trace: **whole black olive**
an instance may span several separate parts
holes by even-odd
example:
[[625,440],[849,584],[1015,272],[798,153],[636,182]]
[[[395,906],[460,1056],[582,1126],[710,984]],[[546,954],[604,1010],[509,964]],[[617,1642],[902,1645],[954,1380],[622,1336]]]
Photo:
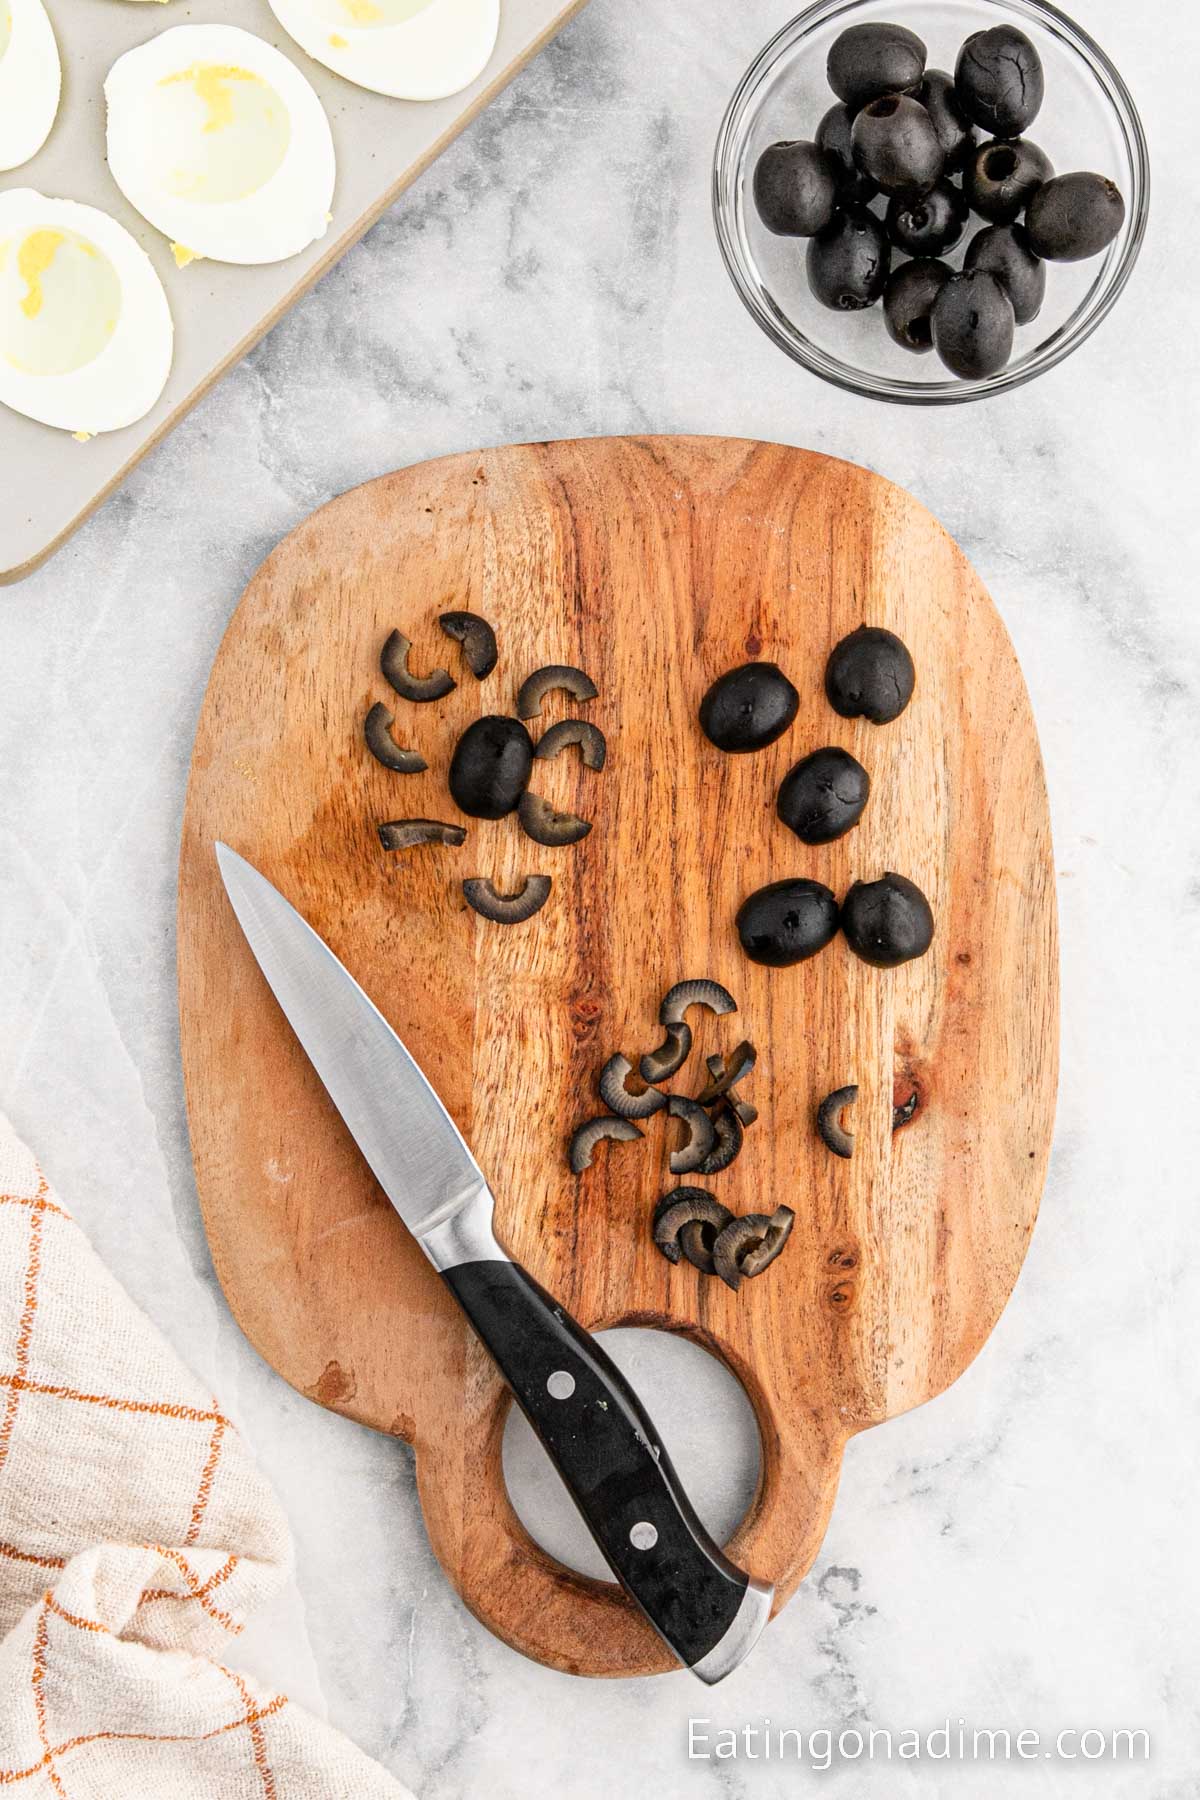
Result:
[[809,237],[829,223],[835,210],[837,187],[835,159],[812,142],[800,141],[772,143],[759,157],[754,170],[753,191],[758,215],[769,230],[780,235]]
[[928,192],[943,175],[945,158],[935,127],[927,112],[916,100],[904,95],[890,94],[865,106],[855,119],[852,131],[852,148],[857,165],[886,193],[918,196]]
[[955,87],[959,105],[968,118],[995,136],[1005,138],[1016,137],[1030,125],[1040,109],[1044,94],[1044,74],[1039,54],[1028,37],[1015,26],[1004,24],[974,33],[961,47],[955,70]]
[[1003,285],[1013,305],[1016,325],[1026,325],[1036,318],[1044,298],[1046,286],[1046,266],[1033,252],[1024,226],[988,226],[978,232],[968,245],[964,265],[968,269],[980,268],[989,270]]
[[830,155],[835,165],[839,204],[846,206],[865,205],[879,193],[876,184],[858,168],[854,160],[852,146],[852,129],[854,115],[844,103],[837,102],[824,115],[817,129],[815,142]]
[[714,682],[705,695],[699,713],[701,727],[714,746],[731,754],[758,751],[776,741],[793,722],[800,702],[796,688],[774,663],[752,662],[726,672]]
[[985,378],[1005,367],[1011,354],[1015,324],[1014,308],[1007,292],[995,275],[984,269],[972,269],[953,275],[944,285],[934,305],[932,320],[934,345],[943,363],[956,375],[964,379]]
[[840,838],[858,824],[868,802],[871,781],[864,767],[846,749],[830,746],[812,753],[793,766],[781,785],[777,800],[778,817],[808,846],[828,843]]
[[735,921],[743,950],[752,961],[772,967],[789,966],[810,958],[826,946],[837,932],[840,914],[834,893],[822,884],[807,878],[781,880],[757,890],[741,905]]
[[992,140],[978,147],[968,165],[964,178],[964,190],[971,207],[985,219],[998,224],[1011,224],[1024,209],[1039,187],[1054,175],[1050,159],[1032,142],[1024,138],[1012,140]]
[[466,729],[455,748],[449,772],[449,789],[460,810],[475,818],[498,819],[512,812],[520,801],[531,773],[533,754],[532,740],[521,721],[501,716],[483,716]]
[[1114,241],[1125,219],[1125,203],[1113,181],[1092,172],[1073,172],[1048,181],[1034,193],[1027,210],[1025,221],[1031,247],[1038,256],[1057,261],[1078,261],[1096,255]]
[[934,933],[934,920],[929,904],[920,889],[905,877],[890,872],[874,883],[856,882],[848,892],[842,910],[842,926],[851,948],[859,958],[879,968],[893,967],[922,956],[929,949]]
[[841,32],[829,51],[826,67],[829,84],[837,96],[855,111],[879,96],[909,92],[921,84],[926,62],[926,46],[916,34],[904,27],[887,23],[865,23],[850,27]]
[[924,195],[917,198],[894,195],[889,203],[886,218],[888,233],[895,245],[915,257],[937,257],[951,249],[961,238],[970,213],[962,191],[953,183],[943,179]]
[[914,96],[930,115],[945,157],[945,172],[949,174],[960,169],[965,165],[975,146],[975,132],[959,106],[952,76],[941,70],[928,70],[924,80]]
[[939,292],[952,273],[949,264],[930,258],[922,258],[901,264],[891,275],[885,290],[883,306],[886,327],[893,340],[903,348],[919,353],[932,351],[932,311]]
[[901,639],[883,627],[861,626],[841,640],[830,655],[825,672],[825,691],[830,704],[839,715],[849,718],[863,716],[876,725],[892,722],[908,705],[915,687],[915,671],[912,658]]
[[806,261],[808,279],[813,294],[820,303],[834,310],[855,311],[874,305],[883,293],[890,267],[891,250],[883,223],[866,209],[851,208],[837,214],[825,230],[809,240]]

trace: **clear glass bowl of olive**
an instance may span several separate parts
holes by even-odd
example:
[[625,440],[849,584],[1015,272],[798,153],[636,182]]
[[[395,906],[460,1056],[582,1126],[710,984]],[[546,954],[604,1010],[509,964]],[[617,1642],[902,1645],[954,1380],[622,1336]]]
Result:
[[775,345],[822,378],[860,395],[908,404],[952,405],[1014,389],[1062,361],[1102,323],[1129,281],[1145,234],[1150,186],[1147,143],[1134,101],[1115,66],[1084,30],[1044,0],[818,0],[778,32],[751,63],[734,93],[718,135],[713,176],[714,219],[725,265],[746,307]]

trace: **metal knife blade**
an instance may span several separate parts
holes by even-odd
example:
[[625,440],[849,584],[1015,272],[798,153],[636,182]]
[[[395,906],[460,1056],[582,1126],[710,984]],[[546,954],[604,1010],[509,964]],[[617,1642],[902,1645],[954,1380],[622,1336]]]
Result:
[[216,844],[217,861],[229,898],[254,956],[287,1019],[378,1182],[412,1234],[419,1240],[489,1193],[488,1184],[450,1115],[395,1031],[317,933],[258,871],[225,844]]

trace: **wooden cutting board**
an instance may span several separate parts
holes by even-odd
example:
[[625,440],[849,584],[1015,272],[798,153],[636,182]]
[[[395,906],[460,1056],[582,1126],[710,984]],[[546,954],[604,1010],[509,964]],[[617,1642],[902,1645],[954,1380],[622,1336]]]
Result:
[[[506,1392],[437,1278],[376,1188],[258,974],[220,888],[211,843],[221,837],[253,861],[297,905],[376,1000],[429,1074],[493,1182],[499,1235],[588,1328],[642,1324],[685,1333],[727,1362],[746,1387],[762,1427],[762,1481],[730,1552],[786,1600],[817,1555],[849,1436],[938,1394],[971,1362],[1000,1314],[1024,1258],[1045,1174],[1057,1074],[1057,952],[1050,835],[1042,766],[1027,694],[1005,629],[963,554],[917,501],[866,470],[794,449],[743,440],[663,437],[532,445],[461,455],[393,473],[334,500],[285,539],[252,580],[219,649],[196,739],[182,843],[179,960],[184,1066],[200,1198],[217,1270],[235,1316],[263,1357],[303,1394],[415,1446],[420,1501],[439,1561],[477,1617],[517,1649],[563,1670],[616,1676],[664,1670],[671,1660],[619,1590],[564,1569],[533,1544],[515,1517],[500,1474]],[[653,1046],[659,996],[681,977],[723,981],[741,1003],[730,1020],[698,1015],[695,1053],[675,1086],[696,1092],[706,1054],[750,1036],[760,1057],[744,1092],[762,1111],[738,1162],[707,1184],[734,1211],[793,1207],[797,1224],[782,1259],[738,1294],[657,1253],[648,1226],[680,1126],[653,1119],[641,1144],[613,1146],[578,1180],[566,1168],[566,1135],[598,1107],[593,1080],[608,1054]],[[523,838],[515,819],[468,824],[467,846],[385,855],[374,827],[400,815],[456,819],[446,776],[456,737],[479,713],[512,711],[521,679],[558,660],[588,669],[601,694],[585,711],[608,735],[608,768],[589,774],[572,753],[534,767],[539,791],[595,820],[580,846],[549,851]],[[844,891],[891,868],[915,879],[932,901],[938,933],[926,959],[886,973],[857,962],[840,937],[808,964],[772,972],[744,959],[732,924],[739,901],[765,881],[803,873]],[[779,661],[802,695],[794,728],[762,755],[722,757],[698,731],[698,701],[719,672],[754,657]],[[910,645],[919,675],[914,701],[883,729],[834,715],[821,685],[829,646],[864,620],[893,628]],[[873,794],[862,824],[838,844],[807,850],[775,818],[777,784],[796,757],[829,742],[847,746],[872,772]],[[460,879],[482,873],[511,889],[529,871],[553,875],[549,905],[519,928],[486,924],[463,904]],[[379,647],[394,626],[414,640],[413,667],[448,666],[459,685],[442,703],[397,702],[378,672]],[[477,684],[435,622],[450,607],[480,611],[498,630],[500,666]],[[363,748],[362,718],[378,699],[395,707],[398,735],[429,761],[421,776],[388,773]],[[820,1097],[851,1081],[859,1084],[854,1159],[834,1159],[813,1132]],[[917,1116],[893,1135],[892,1102],[917,1090]],[[562,694],[547,703],[546,720],[573,710]]]

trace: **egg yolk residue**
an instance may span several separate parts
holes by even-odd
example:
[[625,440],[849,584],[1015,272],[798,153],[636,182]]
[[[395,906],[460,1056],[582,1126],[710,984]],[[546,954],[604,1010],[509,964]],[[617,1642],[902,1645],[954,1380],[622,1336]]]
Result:
[[161,79],[146,97],[144,131],[148,166],[158,171],[162,188],[181,199],[201,204],[224,204],[245,198],[265,185],[282,165],[291,138],[291,123],[287,108],[270,83],[248,69],[216,63],[191,65]]
[[4,0],[0,0],[0,59],[2,59],[9,46],[12,31],[11,8]]
[[425,9],[433,0],[316,0],[315,9],[320,17],[332,25],[349,25],[360,30],[393,26],[403,23]]
[[119,278],[109,258],[87,239],[71,230],[43,228],[30,231],[20,239],[0,244],[0,353],[11,366],[28,375],[51,376],[66,374],[94,360],[111,340],[120,313],[122,296]]

